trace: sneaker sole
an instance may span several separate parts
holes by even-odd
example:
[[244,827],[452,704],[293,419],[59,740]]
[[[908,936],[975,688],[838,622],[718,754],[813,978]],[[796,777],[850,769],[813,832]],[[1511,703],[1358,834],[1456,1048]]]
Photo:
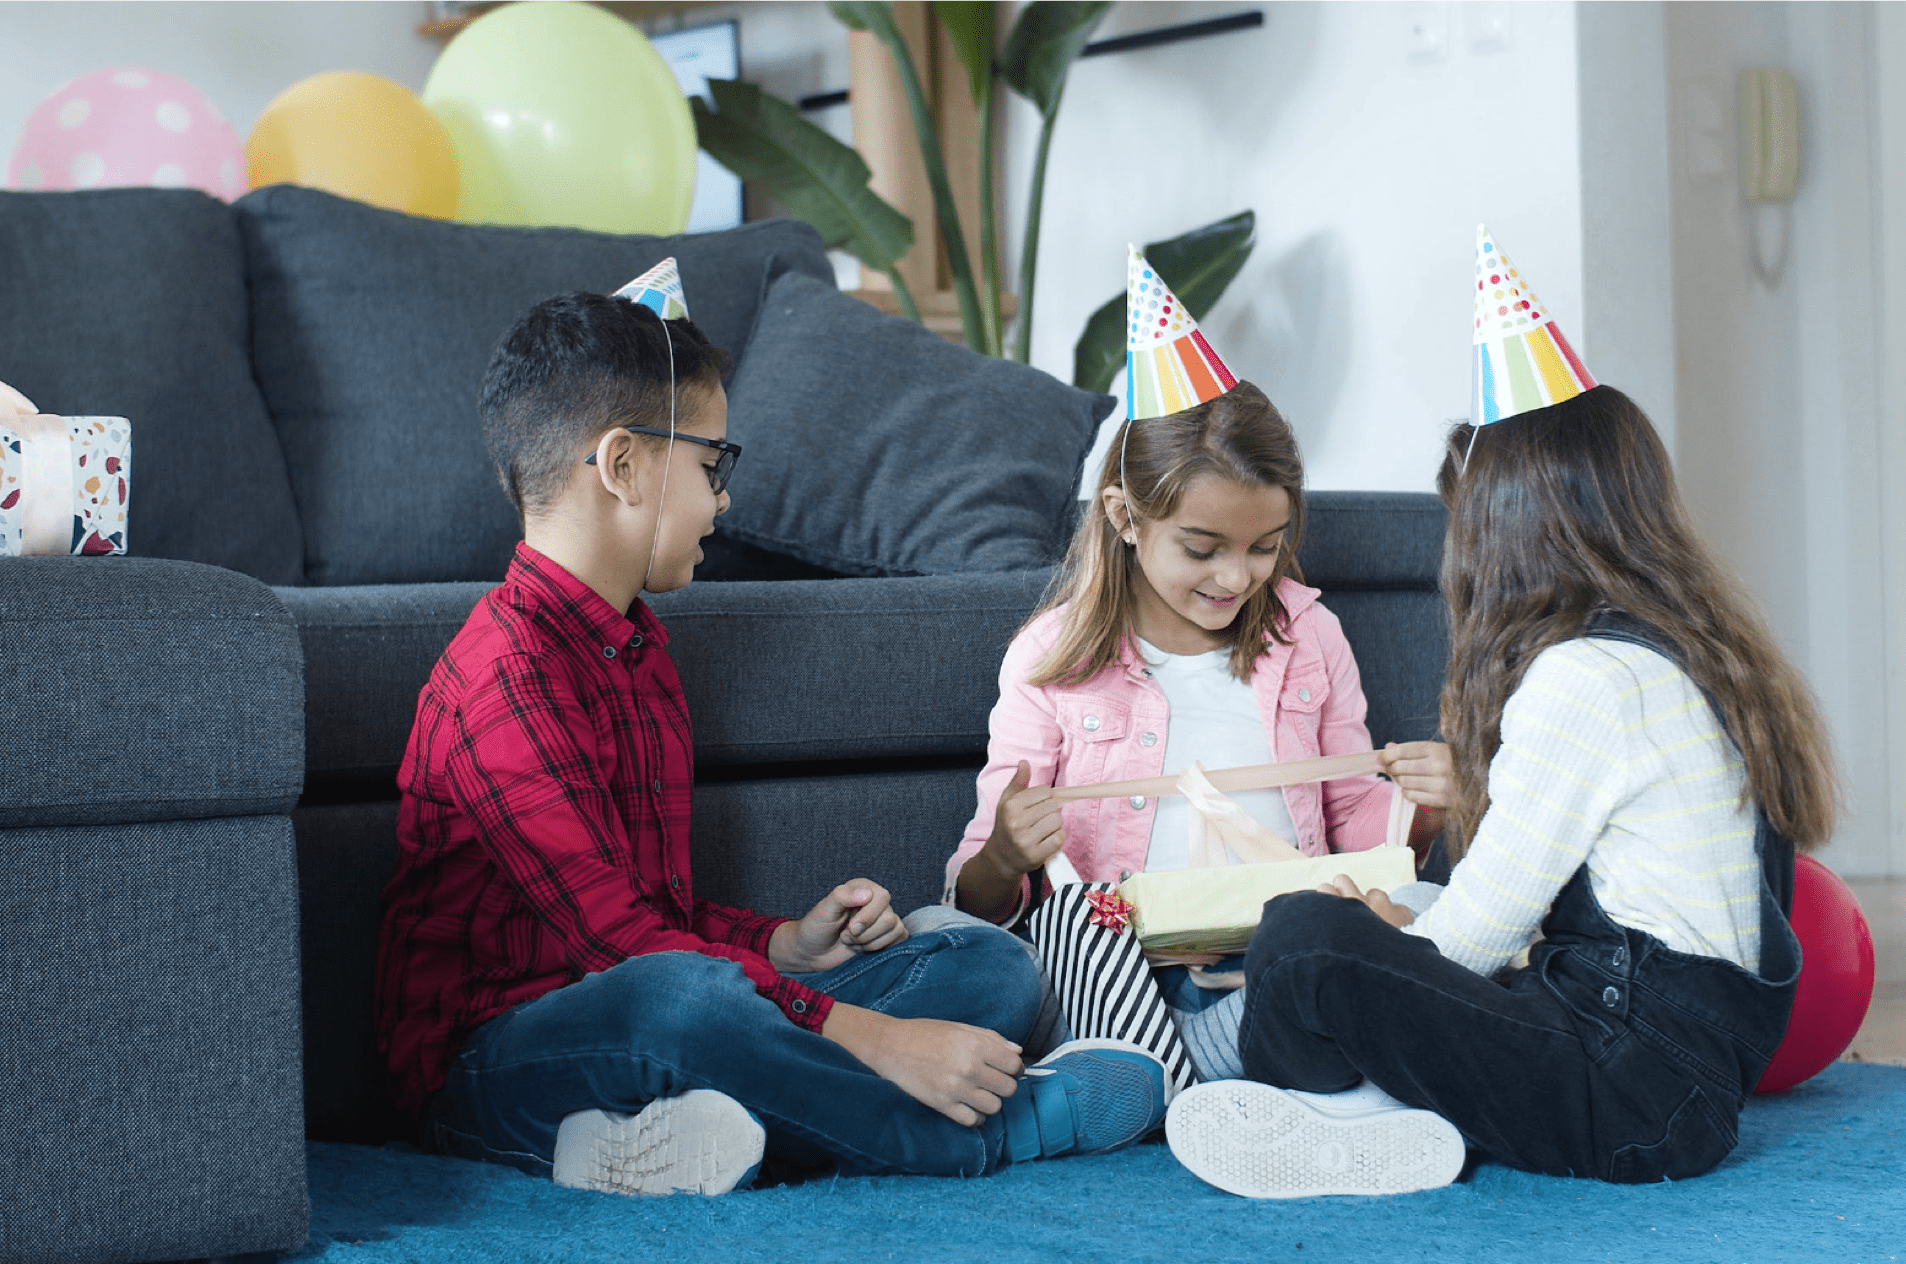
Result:
[[1265,1199],[1339,1195],[1388,1195],[1438,1188],[1454,1182],[1466,1159],[1466,1144],[1453,1124],[1428,1111],[1401,1110],[1350,1118],[1331,1117],[1268,1085],[1238,1080],[1199,1085],[1180,1094],[1166,1117],[1166,1139],[1175,1157],[1196,1176],[1217,1188],[1245,1197]]
[[578,1112],[565,1117],[558,1131],[552,1180],[559,1186],[622,1194],[663,1195],[678,1193],[715,1195],[728,1192],[752,1178],[764,1157],[765,1131],[749,1112],[733,1099],[713,1090],[694,1090],[675,1097],[653,1101],[637,1115],[598,1110]]

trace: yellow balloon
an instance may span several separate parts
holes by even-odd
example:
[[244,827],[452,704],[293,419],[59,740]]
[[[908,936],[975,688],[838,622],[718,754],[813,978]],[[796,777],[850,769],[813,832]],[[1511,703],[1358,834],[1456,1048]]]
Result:
[[422,98],[444,123],[456,147],[462,180],[458,220],[517,225],[558,225],[621,233],[671,234],[685,227],[694,193],[697,143],[691,112],[667,64],[632,24],[592,5],[563,0],[505,5],[482,16],[454,38],[436,62]]
[[254,188],[274,183],[295,183],[411,214],[448,218],[455,214],[459,188],[456,152],[448,132],[434,114],[411,91],[388,79],[364,72],[336,71],[307,78],[276,97],[261,114],[245,145]]

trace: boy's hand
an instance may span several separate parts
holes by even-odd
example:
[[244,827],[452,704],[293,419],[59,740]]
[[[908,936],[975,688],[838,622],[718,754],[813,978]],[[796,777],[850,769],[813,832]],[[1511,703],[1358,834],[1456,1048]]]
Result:
[[781,973],[806,973],[826,970],[845,963],[858,953],[878,951],[904,941],[909,934],[891,905],[891,896],[880,884],[857,878],[834,889],[800,920],[787,922],[777,927],[769,943],[769,960]]
[[1022,760],[997,802],[994,828],[981,852],[1002,876],[1016,882],[1019,877],[1040,867],[1063,847],[1064,835],[1061,823],[1061,805],[1053,800],[1050,787],[1032,787],[1030,764]]
[[1318,892],[1361,901],[1387,923],[1400,929],[1411,924],[1416,919],[1413,911],[1406,907],[1394,904],[1383,890],[1378,889],[1362,892],[1348,875],[1339,874],[1329,883],[1317,887]]
[[955,1022],[924,1018],[902,1019],[836,1002],[823,1025],[822,1034],[836,1041],[871,1069],[924,1104],[964,1126],[976,1126],[984,1116],[998,1113],[1003,1099],[1012,1095],[1023,1066],[1020,1047],[987,1029]]

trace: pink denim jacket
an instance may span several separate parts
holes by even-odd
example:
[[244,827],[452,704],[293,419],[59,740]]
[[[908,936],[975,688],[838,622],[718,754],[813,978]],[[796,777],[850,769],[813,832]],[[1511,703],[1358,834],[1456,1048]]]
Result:
[[[1029,685],[1031,670],[1056,642],[1063,611],[1060,607],[1035,619],[1011,642],[1001,667],[999,700],[991,712],[988,760],[977,781],[977,812],[947,867],[946,903],[952,903],[958,871],[991,834],[997,801],[1021,759],[1030,762],[1033,785],[1074,785],[1163,775],[1169,720],[1169,705],[1128,638],[1119,663],[1080,686]],[[1276,761],[1369,750],[1365,702],[1354,657],[1337,618],[1318,602],[1319,591],[1285,578],[1278,589],[1289,616],[1289,645],[1268,639],[1251,679]],[[1368,776],[1288,787],[1282,791],[1297,835],[1293,841],[1307,855],[1369,849],[1384,841],[1390,804],[1380,777]],[[1085,881],[1111,881],[1144,867],[1156,807],[1141,797],[1076,801],[1063,807],[1064,853]]]

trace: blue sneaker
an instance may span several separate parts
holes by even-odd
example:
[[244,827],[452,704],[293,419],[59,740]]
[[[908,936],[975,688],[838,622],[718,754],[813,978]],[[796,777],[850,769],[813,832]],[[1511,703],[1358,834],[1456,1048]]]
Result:
[[1167,1104],[1167,1070],[1162,1060],[1138,1046],[1117,1040],[1083,1039],[1063,1043],[1024,1074],[1014,1095],[1004,1101],[1001,1112],[1005,1128],[1004,1162],[1110,1152],[1131,1144],[1158,1128],[1164,1120]]

